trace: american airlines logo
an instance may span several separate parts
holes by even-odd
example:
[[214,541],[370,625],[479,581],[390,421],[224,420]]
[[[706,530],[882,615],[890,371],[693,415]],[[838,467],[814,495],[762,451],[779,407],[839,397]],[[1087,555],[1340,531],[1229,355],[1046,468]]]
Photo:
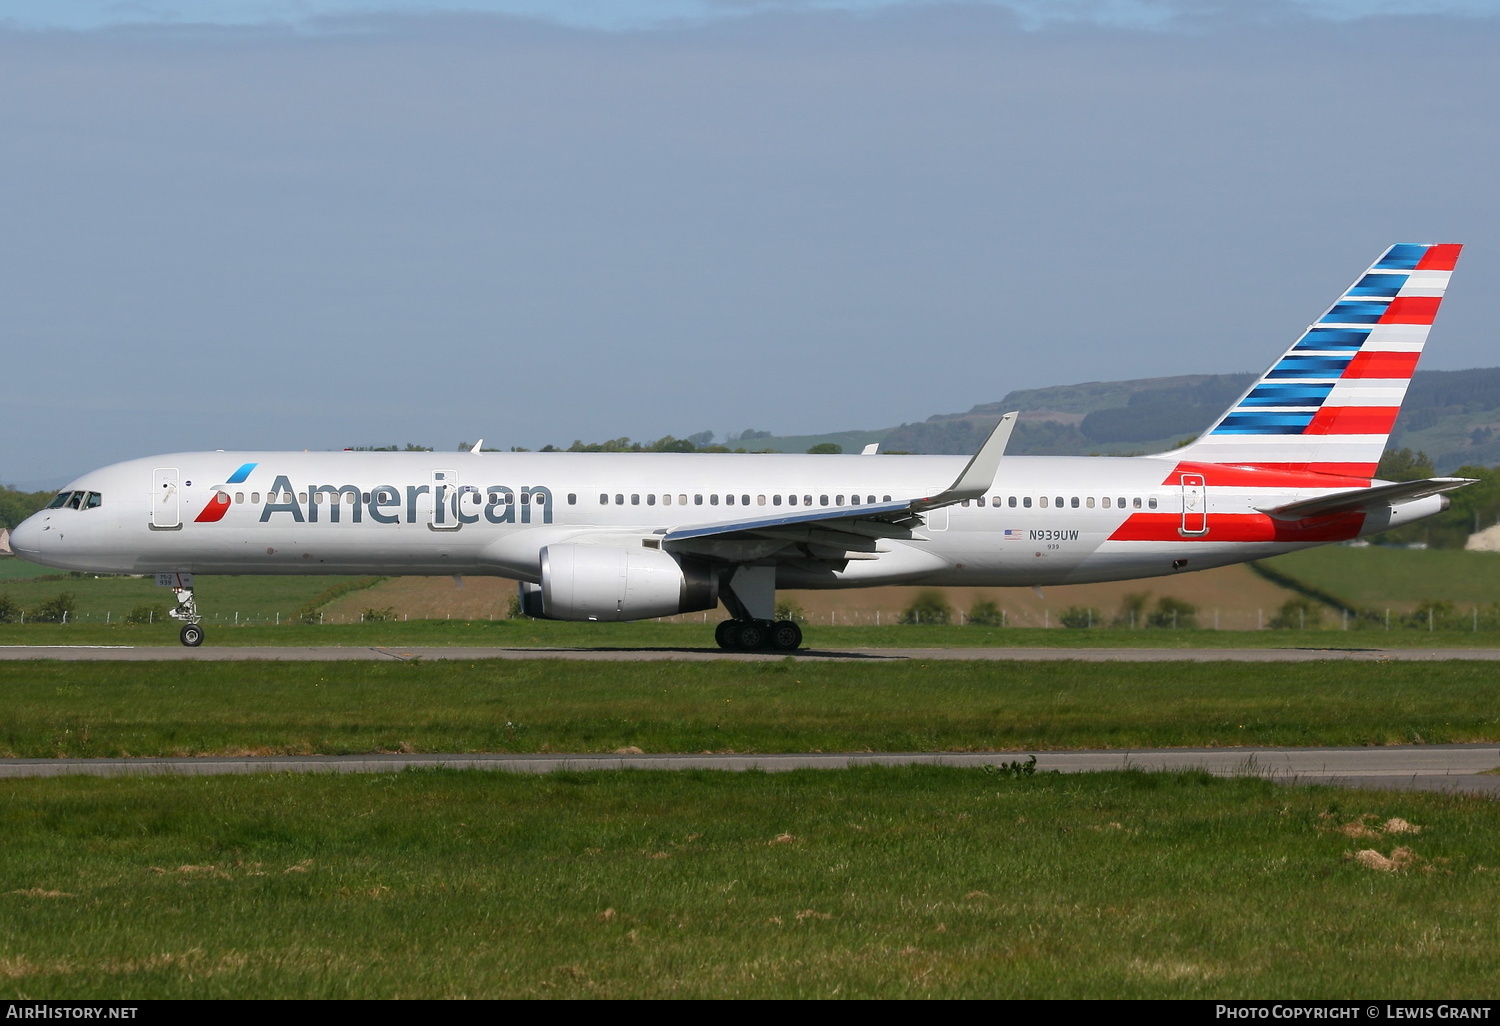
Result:
[[[387,525],[426,523],[451,528],[485,521],[492,524],[553,523],[553,494],[547,486],[465,485],[444,483],[398,486],[384,483],[365,490],[354,484],[312,484],[294,487],[287,475],[277,475],[260,508],[259,523],[270,523],[274,515],[283,514],[296,523],[359,523],[368,522]],[[246,463],[217,488],[194,522],[209,523],[221,521],[233,503],[225,487],[245,482],[258,464]],[[429,494],[432,498],[425,504],[419,500]]]

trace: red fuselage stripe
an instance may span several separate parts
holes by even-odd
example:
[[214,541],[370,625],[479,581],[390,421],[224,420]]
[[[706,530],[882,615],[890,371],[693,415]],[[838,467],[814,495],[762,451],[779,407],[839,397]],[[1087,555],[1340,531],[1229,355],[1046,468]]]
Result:
[[1186,536],[1181,533],[1182,515],[1173,513],[1134,513],[1110,537],[1110,541],[1182,542],[1187,541],[1233,542],[1326,542],[1347,540],[1357,537],[1365,519],[1363,510],[1293,522],[1277,520],[1263,514],[1209,514],[1207,534]]

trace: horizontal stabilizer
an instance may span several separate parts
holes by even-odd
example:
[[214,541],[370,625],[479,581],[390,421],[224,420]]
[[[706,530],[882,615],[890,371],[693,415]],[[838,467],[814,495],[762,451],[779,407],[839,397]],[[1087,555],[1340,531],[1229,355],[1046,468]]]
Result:
[[1433,478],[1350,490],[1298,501],[1259,511],[1279,520],[1294,521],[1381,506],[1395,505],[1455,490],[1473,483],[1477,479],[1461,478]]

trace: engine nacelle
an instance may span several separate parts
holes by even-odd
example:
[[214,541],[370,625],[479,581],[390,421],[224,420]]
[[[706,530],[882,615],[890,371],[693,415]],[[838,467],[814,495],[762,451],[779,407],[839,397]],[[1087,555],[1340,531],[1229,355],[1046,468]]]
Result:
[[[662,549],[564,543],[545,546],[541,552],[541,608],[545,617],[559,620],[628,621],[715,608],[718,601],[718,579],[706,564],[688,560],[680,562]],[[523,584],[523,609],[528,598]]]

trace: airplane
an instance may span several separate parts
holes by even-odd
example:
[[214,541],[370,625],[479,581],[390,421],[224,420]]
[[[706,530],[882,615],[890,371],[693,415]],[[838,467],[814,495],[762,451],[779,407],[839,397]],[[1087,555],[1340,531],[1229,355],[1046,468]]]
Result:
[[1169,452],[1133,457],[1049,457],[1004,455],[1018,414],[1006,412],[974,457],[896,455],[524,453],[342,452],[191,452],[126,461],[84,474],[11,532],[16,555],[41,565],[87,572],[174,575],[181,644],[199,646],[204,638],[192,574],[498,575],[518,581],[521,608],[528,616],[571,621],[627,621],[727,607],[714,639],[724,649],[796,651],[804,640],[796,622],[775,619],[775,590],[852,588],[882,585],[1043,586],[1175,575],[1363,537],[1432,516],[1448,507],[1447,493],[1473,481],[1449,476],[1394,484],[1373,477],[1460,252],[1455,244],[1398,244],[1389,248],[1197,440]]

